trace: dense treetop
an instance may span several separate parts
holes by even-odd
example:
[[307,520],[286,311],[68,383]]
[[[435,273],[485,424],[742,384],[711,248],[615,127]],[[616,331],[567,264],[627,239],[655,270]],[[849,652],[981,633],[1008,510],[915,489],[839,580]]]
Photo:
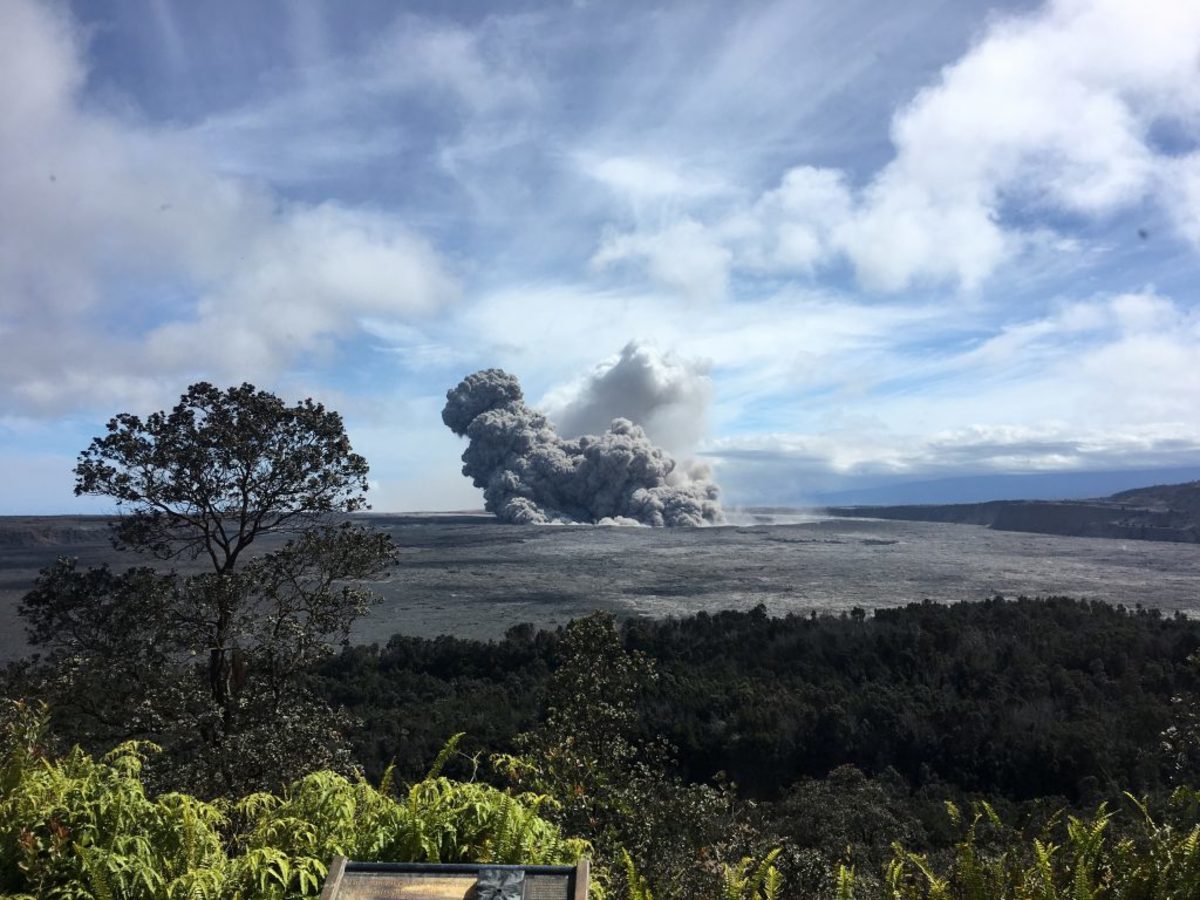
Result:
[[126,412],[109,420],[106,434],[96,438],[80,455],[75,471],[75,493],[112,497],[125,514],[117,526],[118,545],[168,558],[180,554],[207,555],[218,572],[233,569],[241,552],[263,533],[292,530],[328,513],[349,513],[366,507],[368,462],[352,450],[339,414],[308,398],[290,407],[274,395],[248,384],[223,390],[204,382],[193,384],[170,412],[160,411],[143,418]]
[[[349,723],[302,684],[308,670],[347,638],[352,624],[376,599],[367,584],[395,561],[389,536],[346,520],[348,514],[365,507],[367,462],[352,450],[340,416],[310,399],[291,405],[248,384],[223,390],[197,382],[170,412],[116,415],[78,458],[76,493],[112,497],[125,514],[114,524],[114,545],[166,561],[179,556],[208,558],[208,570],[195,575],[146,565],[115,572],[104,566],[81,572],[73,560],[62,559],[44,571],[19,606],[32,644],[44,655],[24,673],[31,692],[51,700],[58,727],[91,748],[127,739],[152,739],[168,750],[150,766],[155,781],[211,794],[277,785],[318,765],[349,765],[344,742]],[[285,537],[246,553],[257,538],[273,534]]]

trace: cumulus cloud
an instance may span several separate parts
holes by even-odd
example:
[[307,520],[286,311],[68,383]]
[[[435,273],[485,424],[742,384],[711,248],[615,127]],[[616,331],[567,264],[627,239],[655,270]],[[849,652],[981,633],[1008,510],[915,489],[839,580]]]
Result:
[[232,376],[251,359],[265,371],[279,371],[298,355],[312,352],[321,339],[341,337],[360,328],[360,317],[428,313],[453,294],[454,288],[430,247],[386,216],[325,205],[297,209],[255,234],[238,263],[216,289],[201,296],[195,319],[156,327],[146,335],[147,356],[155,365],[167,368],[175,361],[189,358],[197,344],[209,348],[211,365]]
[[1153,195],[1166,202],[1171,188],[1155,175],[1174,166],[1171,154],[1154,146],[1152,129],[1165,122],[1200,125],[1200,6],[1168,0],[1135,5],[1119,0],[1057,0],[1033,15],[998,20],[962,59],[950,66],[895,117],[891,132],[897,155],[862,193],[858,214],[836,237],[868,285],[897,290],[924,275],[975,286],[1016,248],[1007,214],[1014,207],[1049,207],[1084,216],[1103,216]]
[[747,212],[734,215],[721,226],[721,232],[738,247],[738,263],[746,268],[770,271],[814,272],[816,267],[829,261],[838,250],[837,239],[852,219],[854,201],[844,174],[835,170],[801,166],[788,170],[778,187],[765,193]]
[[549,395],[541,405],[556,424],[561,435],[571,437],[602,432],[615,418],[626,418],[640,425],[652,441],[675,454],[690,454],[706,435],[708,408],[712,400],[713,387],[706,362],[685,359],[644,342],[630,341],[618,354],[603,361],[582,379]]
[[671,456],[651,443],[642,429],[627,419],[616,418],[602,434],[562,439],[546,417],[525,405],[518,379],[497,368],[474,372],[449,391],[441,419],[453,432],[470,440],[463,457],[463,473],[484,491],[485,507],[503,521],[520,524],[568,522],[662,526],[695,526],[722,521],[717,485],[679,470]]
[[[1200,247],[1200,156],[1195,137],[1200,130],[1200,5],[1167,0],[1135,4],[1122,0],[1053,0],[1037,12],[995,19],[969,51],[896,112],[891,124],[892,160],[859,186],[842,170],[800,165],[786,172],[777,186],[750,203],[702,215],[679,212],[675,221],[638,224],[633,230],[606,234],[594,261],[641,260],[651,278],[699,296],[721,295],[730,270],[809,274],[838,258],[850,261],[864,287],[896,292],[923,282],[940,282],[972,290],[1045,235],[1026,223],[1047,212],[1098,221],[1150,199],[1174,221],[1180,235]],[[1164,142],[1163,129],[1192,137]]]
[[0,106],[0,323],[0,395],[9,407],[35,415],[117,402],[152,402],[187,377],[272,378],[297,359],[319,356],[328,343],[357,332],[359,317],[413,317],[452,300],[457,288],[430,245],[383,215],[332,203],[316,206],[283,202],[264,187],[218,174],[186,135],[95,107],[82,96],[87,76],[82,36],[58,7],[18,0],[0,0],[0,79],[23,88],[7,92]]

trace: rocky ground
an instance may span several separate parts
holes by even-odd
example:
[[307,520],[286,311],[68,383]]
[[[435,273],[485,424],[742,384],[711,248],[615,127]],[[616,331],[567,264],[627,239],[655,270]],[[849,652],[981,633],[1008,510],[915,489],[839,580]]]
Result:
[[[521,621],[549,627],[599,607],[624,615],[667,615],[765,604],[772,613],[883,607],[927,599],[943,602],[978,599],[996,594],[1063,594],[1192,613],[1200,611],[1200,549],[1197,545],[1051,536],[941,523],[794,517],[762,512],[749,520],[759,524],[695,529],[604,528],[577,526],[513,526],[474,516],[370,516],[370,522],[391,532],[401,552],[401,564],[376,586],[384,601],[355,629],[356,641],[381,641],[396,632],[494,637]],[[59,555],[78,556],[82,565],[138,561],[107,546],[104,520],[82,518],[0,519],[0,658],[12,658],[26,649],[15,606],[42,567]]]

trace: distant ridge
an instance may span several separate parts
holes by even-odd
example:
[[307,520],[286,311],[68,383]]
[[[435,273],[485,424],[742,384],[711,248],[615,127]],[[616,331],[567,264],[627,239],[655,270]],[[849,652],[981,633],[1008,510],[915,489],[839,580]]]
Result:
[[68,544],[104,543],[109,540],[111,518],[103,516],[8,516],[0,517],[0,547],[9,548],[54,546]]
[[[61,515],[51,516],[20,515],[16,516],[0,516],[0,548],[33,548],[59,546],[108,545],[111,538],[111,526],[116,517],[95,515]],[[443,524],[472,524],[495,522],[495,516],[482,510],[384,513],[380,512],[358,513],[350,517],[354,520],[368,522],[381,527],[431,520]]]
[[1159,485],[1122,491],[1107,497],[1087,500],[1041,501],[1037,500],[1000,500],[976,503],[830,507],[825,511],[834,516],[983,525],[998,530],[1086,537],[1097,537],[1191,543],[1200,543],[1200,480],[1179,484]]
[[1149,485],[1179,484],[1200,479],[1200,465],[1130,469],[988,474],[980,474],[897,481],[892,478],[881,484],[847,489],[810,490],[798,499],[810,506],[839,507],[868,505],[876,506],[979,503],[1000,500],[1089,500]]

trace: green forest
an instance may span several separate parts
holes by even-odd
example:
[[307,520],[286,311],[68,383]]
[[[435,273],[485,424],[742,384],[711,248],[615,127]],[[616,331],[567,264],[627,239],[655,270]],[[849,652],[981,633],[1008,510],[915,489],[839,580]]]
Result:
[[[10,704],[4,735],[0,884],[11,893],[35,896],[308,896],[317,893],[324,866],[336,851],[364,859],[566,861],[588,852],[610,896],[691,897],[716,896],[741,882],[746,896],[768,896],[768,875],[805,897],[1191,897],[1200,883],[1200,735],[1198,709],[1200,622],[1064,598],[995,600],[951,605],[921,604],[860,615],[771,618],[762,610],[618,624],[601,613],[552,632],[517,627],[497,642],[393,637],[386,645],[347,647],[305,672],[307,692],[338,715],[349,744],[331,768],[243,793],[194,792],[195,748],[155,751],[145,744],[96,739],[93,721],[75,708]],[[139,864],[156,876],[136,884]]]
[[[76,491],[112,498],[122,510],[112,536],[132,565],[83,569],[67,558],[44,570],[19,608],[36,653],[0,672],[0,896],[71,900],[316,897],[333,855],[372,860],[567,863],[590,856],[596,900],[711,898],[1180,900],[1200,895],[1200,621],[1064,597],[1018,598],[772,618],[764,609],[621,621],[599,612],[550,631],[519,625],[495,641],[395,636],[382,645],[350,646],[350,626],[375,603],[370,579],[401,567],[389,537],[345,518],[365,505],[367,465],[350,448],[339,416],[308,400],[291,407],[249,385],[224,391],[198,383],[168,413],[117,416],[79,457]],[[200,560],[184,575],[174,560]]]

